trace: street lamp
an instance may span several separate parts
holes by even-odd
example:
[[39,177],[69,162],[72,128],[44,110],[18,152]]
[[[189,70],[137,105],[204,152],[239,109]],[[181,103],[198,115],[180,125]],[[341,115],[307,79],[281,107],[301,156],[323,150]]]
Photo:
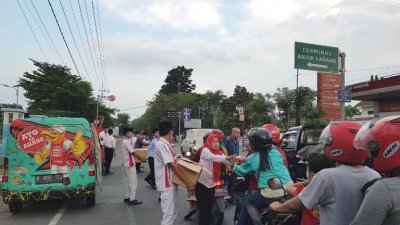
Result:
[[16,90],[17,99],[16,104],[18,107],[19,99],[19,85],[16,85],[12,86],[0,83],[0,85],[10,88],[12,88]]

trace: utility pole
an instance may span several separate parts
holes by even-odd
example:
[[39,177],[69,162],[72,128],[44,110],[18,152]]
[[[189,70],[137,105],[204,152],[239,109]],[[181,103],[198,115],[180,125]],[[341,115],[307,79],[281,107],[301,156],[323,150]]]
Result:
[[[339,55],[340,58],[341,56],[341,67],[339,71],[341,72],[342,80],[341,89],[344,90],[345,88],[345,71],[346,73],[345,64],[345,60],[346,56],[345,52],[341,52]],[[341,119],[342,121],[345,120],[345,103],[343,102],[340,103],[341,109]]]
[[109,90],[105,89],[104,88],[104,84],[102,81],[101,89],[99,89],[100,93],[100,95],[98,95],[97,107],[96,112],[96,119],[100,118],[99,117],[99,105],[103,102],[101,101],[105,98],[104,93],[109,92]]
[[299,69],[297,69],[297,73],[296,75],[297,79],[296,84],[296,95],[295,99],[296,103],[295,108],[295,118],[296,116],[295,120],[296,126],[299,126],[300,125],[299,108],[299,98],[298,100],[299,96],[298,97],[299,93],[298,89],[299,75]]
[[1,86],[2,84],[2,86],[15,89],[16,93],[16,98],[17,96],[16,103],[17,107],[19,103],[19,85],[16,85],[12,86],[0,83]]

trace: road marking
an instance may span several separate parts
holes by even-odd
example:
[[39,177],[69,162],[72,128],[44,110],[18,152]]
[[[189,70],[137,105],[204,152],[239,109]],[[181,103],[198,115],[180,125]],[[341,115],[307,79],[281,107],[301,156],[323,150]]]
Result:
[[58,211],[54,217],[53,218],[48,225],[56,225],[59,221],[65,212],[67,208],[68,204],[68,202],[66,202]]

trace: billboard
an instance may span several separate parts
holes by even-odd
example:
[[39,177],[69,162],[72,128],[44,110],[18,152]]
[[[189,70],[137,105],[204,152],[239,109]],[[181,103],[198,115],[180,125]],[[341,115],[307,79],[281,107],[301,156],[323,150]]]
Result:
[[184,128],[201,128],[201,119],[192,119],[189,121],[184,121]]
[[340,104],[338,101],[338,91],[340,88],[342,80],[340,75],[335,73],[317,73],[317,104],[325,113],[323,116],[323,118],[333,121],[341,120],[341,111]]

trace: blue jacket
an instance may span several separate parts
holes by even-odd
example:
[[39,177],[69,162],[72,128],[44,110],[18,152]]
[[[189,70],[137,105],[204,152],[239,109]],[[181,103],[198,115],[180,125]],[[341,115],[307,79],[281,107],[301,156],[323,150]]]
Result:
[[223,144],[223,146],[227,149],[228,155],[232,155],[234,154],[239,155],[239,141],[234,139],[234,138],[230,136],[226,138]]

